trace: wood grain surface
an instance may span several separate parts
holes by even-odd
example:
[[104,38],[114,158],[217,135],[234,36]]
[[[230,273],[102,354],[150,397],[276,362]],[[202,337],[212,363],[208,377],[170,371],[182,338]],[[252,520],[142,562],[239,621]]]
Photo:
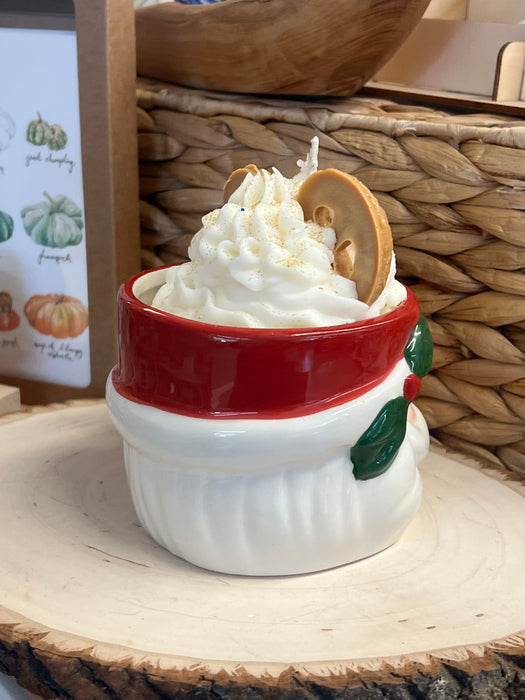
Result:
[[465,461],[435,446],[422,465],[424,500],[418,515],[399,543],[381,554],[349,566],[303,576],[255,578],[220,575],[187,564],[156,545],[139,526],[128,493],[120,438],[112,425],[104,401],[74,403],[0,418],[0,670],[14,675],[24,687],[42,698],[73,698],[77,700],[175,698],[321,698],[414,700],[418,698],[518,698],[524,687],[525,598],[522,591],[525,572],[525,487],[509,474]]
[[142,75],[194,87],[237,92],[306,95],[350,95],[356,92],[388,59],[407,37],[422,16],[430,0],[308,0],[228,0],[227,2],[201,6],[185,6],[178,3],[165,3],[136,10],[137,72]]

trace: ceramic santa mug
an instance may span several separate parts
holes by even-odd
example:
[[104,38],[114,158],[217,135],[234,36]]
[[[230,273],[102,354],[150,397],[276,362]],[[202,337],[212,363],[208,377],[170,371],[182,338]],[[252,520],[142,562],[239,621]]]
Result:
[[376,318],[340,326],[306,329],[269,329],[228,327],[188,320],[148,306],[165,279],[165,267],[140,274],[124,283],[119,292],[119,361],[107,381],[107,400],[112,417],[123,438],[126,469],[135,509],[144,528],[160,545],[195,565],[221,572],[252,575],[279,575],[312,572],[352,562],[381,551],[396,542],[419,508],[421,488],[417,465],[428,450],[428,429],[419,411],[411,404],[431,363],[432,346],[427,327],[412,293],[394,310]]

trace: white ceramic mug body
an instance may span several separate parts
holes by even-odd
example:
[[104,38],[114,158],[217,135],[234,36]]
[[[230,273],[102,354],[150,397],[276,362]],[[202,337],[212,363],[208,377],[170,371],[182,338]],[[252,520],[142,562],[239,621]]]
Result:
[[312,572],[344,564],[375,554],[396,542],[417,511],[422,494],[417,465],[428,450],[428,429],[419,411],[411,406],[406,434],[393,462],[385,472],[367,480],[356,479],[350,451],[386,403],[403,395],[406,380],[412,371],[402,357],[380,383],[357,397],[323,409],[291,417],[191,416],[128,398],[116,389],[113,373],[107,380],[107,401],[114,423],[123,437],[126,469],[135,509],[144,528],[162,546],[193,564],[220,572],[249,575],[282,575]]

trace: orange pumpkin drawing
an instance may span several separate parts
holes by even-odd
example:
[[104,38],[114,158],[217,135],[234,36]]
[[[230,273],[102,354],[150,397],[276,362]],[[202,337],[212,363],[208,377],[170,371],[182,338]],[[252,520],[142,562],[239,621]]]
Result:
[[31,326],[44,335],[50,335],[57,339],[72,338],[76,337],[85,331],[88,326],[88,309],[81,301],[73,297],[61,294],[33,295],[25,304],[24,312]]
[[0,331],[11,331],[18,327],[20,320],[19,316],[12,308],[12,296],[6,291],[2,291],[0,294]]

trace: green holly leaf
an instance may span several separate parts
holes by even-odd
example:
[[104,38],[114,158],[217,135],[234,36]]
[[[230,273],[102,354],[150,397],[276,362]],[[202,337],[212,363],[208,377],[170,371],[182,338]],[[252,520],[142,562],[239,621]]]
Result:
[[377,415],[372,423],[351,450],[351,458],[353,465],[353,472],[356,479],[363,480],[371,479],[385,472],[390,466],[395,458],[404,439],[406,432],[407,414],[409,401],[402,396],[389,401]]
[[432,364],[433,350],[433,343],[430,331],[425,317],[421,315],[418,322],[413,328],[408,341],[405,347],[404,357],[412,372],[422,379],[430,370]]

